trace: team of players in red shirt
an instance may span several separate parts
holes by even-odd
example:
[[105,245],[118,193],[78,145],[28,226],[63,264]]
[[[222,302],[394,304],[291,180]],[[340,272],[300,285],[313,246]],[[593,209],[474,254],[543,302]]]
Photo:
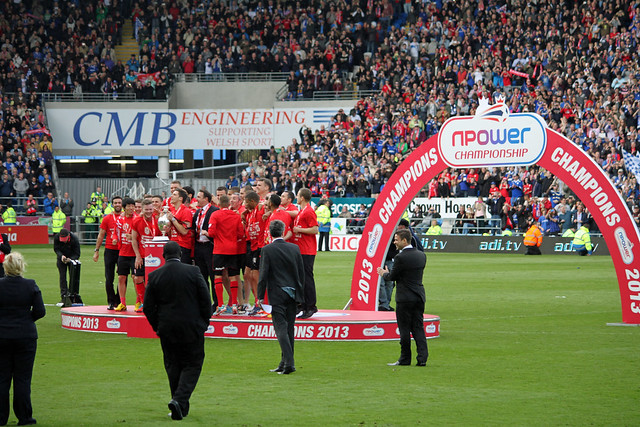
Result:
[[[218,315],[233,314],[266,315],[258,303],[257,288],[261,248],[270,243],[269,223],[277,218],[286,224],[284,238],[300,247],[305,269],[305,302],[300,308],[300,317],[309,318],[317,311],[313,273],[318,225],[315,212],[310,204],[311,192],[302,188],[297,195],[298,207],[293,203],[294,195],[286,190],[280,195],[271,192],[271,182],[267,179],[258,179],[253,187],[233,188],[229,190],[219,186],[215,196],[203,189],[196,193],[189,187],[182,188],[179,181],[172,181],[170,189],[170,196],[163,200],[160,196],[146,196],[141,203],[128,198],[113,197],[112,204],[114,211],[102,221],[93,259],[97,262],[103,239],[105,243],[104,259],[107,297],[110,310],[127,311],[126,294],[128,276],[132,274],[136,292],[135,312],[141,312],[145,286],[144,262],[145,258],[144,243],[163,233],[181,246],[181,262],[198,264],[206,282],[211,278],[213,302]],[[159,227],[158,218],[165,214],[169,222],[162,231]],[[118,276],[118,290],[113,290],[114,268]],[[223,299],[225,290],[228,297],[226,305]],[[249,303],[253,293],[254,305]],[[242,271],[244,282],[239,279]]]

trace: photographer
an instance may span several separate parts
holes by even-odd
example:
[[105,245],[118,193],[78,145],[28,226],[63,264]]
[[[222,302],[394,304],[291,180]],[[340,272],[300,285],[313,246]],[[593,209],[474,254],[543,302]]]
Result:
[[[71,277],[71,270],[75,265],[74,261],[80,260],[80,247],[78,238],[68,230],[63,228],[58,234],[54,236],[54,246],[53,248],[57,258],[57,266],[59,273],[59,281],[61,300],[58,304],[60,306],[64,305],[67,298],[71,296],[69,291],[67,279],[67,270]],[[72,278],[69,276],[69,281],[73,284]]]

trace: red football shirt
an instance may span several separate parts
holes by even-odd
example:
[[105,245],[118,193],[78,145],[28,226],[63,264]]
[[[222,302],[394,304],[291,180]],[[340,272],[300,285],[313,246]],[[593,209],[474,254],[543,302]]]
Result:
[[135,256],[135,253],[132,248],[130,239],[129,237],[132,231],[132,227],[135,216],[132,215],[131,217],[124,216],[120,218],[121,229],[120,230],[120,249],[119,256]]
[[[312,234],[296,233],[294,232],[291,242],[297,244],[299,247],[302,255],[316,255],[317,251],[317,246],[316,235]],[[294,220],[293,227],[310,228],[308,227],[318,226],[317,217],[315,212],[309,203],[304,209],[302,209]]]
[[175,241],[182,247],[190,249],[193,248],[194,244],[193,230],[191,230],[191,224],[193,217],[193,213],[189,207],[183,204],[176,210],[173,206],[170,209],[176,220],[189,231],[185,235],[181,235],[174,226],[171,227],[170,240]]
[[244,237],[244,228],[239,214],[227,208],[223,208],[212,213],[209,219],[209,225],[208,232],[209,236],[213,238],[214,242],[213,254],[221,254],[234,255],[238,253],[239,241],[243,243],[243,251],[246,244]]
[[251,250],[254,251],[264,246],[264,233],[266,221],[262,219],[264,212],[264,206],[254,208],[252,211],[248,212],[246,217],[247,227],[247,237],[251,242]]
[[[121,216],[114,213],[112,213],[103,218],[100,228],[105,231],[105,248],[107,249],[118,250],[120,243],[120,222]],[[116,244],[114,246],[113,241],[116,240]]]
[[280,220],[285,223],[285,228],[282,238],[291,230],[292,217],[283,209],[279,208],[271,214],[267,221],[265,225],[265,231],[264,233],[265,241],[264,245],[270,244],[273,240],[269,232],[269,227],[271,222],[275,220]]
[[290,203],[285,209],[287,211],[298,211],[298,205],[297,207],[294,203]]
[[143,216],[139,216],[134,219],[132,227],[137,233],[137,241],[138,247],[142,257],[144,258],[146,254],[145,253],[144,243],[151,241],[153,237],[161,235],[161,233],[157,224],[157,220],[154,216],[150,220],[146,220]]

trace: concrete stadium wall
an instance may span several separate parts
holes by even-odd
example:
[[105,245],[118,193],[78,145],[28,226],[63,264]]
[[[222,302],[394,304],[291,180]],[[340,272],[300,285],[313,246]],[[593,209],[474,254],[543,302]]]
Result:
[[258,108],[273,108],[276,94],[283,86],[284,82],[240,82],[208,83],[180,82],[175,84],[172,93],[169,107],[173,109],[209,109],[216,108],[235,109]]

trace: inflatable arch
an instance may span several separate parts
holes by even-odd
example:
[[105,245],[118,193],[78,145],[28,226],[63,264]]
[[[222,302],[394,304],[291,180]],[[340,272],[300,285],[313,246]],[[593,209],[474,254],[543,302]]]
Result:
[[382,265],[395,228],[403,213],[420,189],[447,167],[463,168],[467,167],[524,166],[536,163],[555,175],[571,188],[588,209],[601,231],[611,254],[618,279],[622,308],[622,322],[640,325],[640,264],[636,258],[640,256],[640,236],[630,211],[604,171],[582,150],[562,135],[548,128],[541,117],[533,113],[510,114],[501,99],[491,107],[486,100],[482,100],[475,116],[453,117],[444,123],[440,132],[426,141],[400,164],[375,202],[363,232],[353,271],[351,293],[351,310],[377,310],[378,276],[375,269]]

